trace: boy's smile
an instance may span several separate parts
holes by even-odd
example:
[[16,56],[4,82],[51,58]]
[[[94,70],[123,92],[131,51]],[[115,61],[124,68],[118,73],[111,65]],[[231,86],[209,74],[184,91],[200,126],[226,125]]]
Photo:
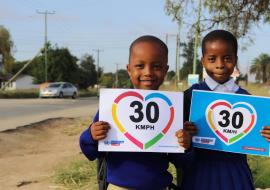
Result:
[[237,55],[235,55],[235,53],[231,44],[223,40],[217,40],[213,41],[210,41],[206,43],[205,48],[205,52],[201,60],[202,63],[208,75],[217,82],[221,84],[222,84],[228,81],[230,77],[233,72],[237,62]]
[[153,90],[157,90],[162,83],[166,75],[168,68],[167,62],[167,58],[166,54],[164,50],[158,43],[152,42],[140,42],[135,44],[132,50],[130,57],[129,63],[127,66],[127,70],[134,88],[141,89]]

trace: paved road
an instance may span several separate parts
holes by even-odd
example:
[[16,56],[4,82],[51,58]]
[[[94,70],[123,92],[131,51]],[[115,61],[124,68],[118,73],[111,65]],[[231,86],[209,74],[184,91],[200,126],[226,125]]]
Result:
[[80,117],[89,116],[95,113],[98,107],[98,100],[95,96],[90,98],[79,98],[74,100],[72,99],[0,99],[0,131],[16,128],[16,127],[26,125],[44,120],[49,118],[68,117]]

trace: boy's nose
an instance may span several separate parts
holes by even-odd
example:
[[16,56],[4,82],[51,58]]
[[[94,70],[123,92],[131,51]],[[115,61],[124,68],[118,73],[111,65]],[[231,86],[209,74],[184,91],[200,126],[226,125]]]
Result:
[[145,67],[144,71],[144,75],[149,76],[153,75],[152,74],[152,70],[150,66],[146,67]]
[[224,67],[224,61],[221,59],[217,59],[216,64],[216,68],[219,69],[223,69]]

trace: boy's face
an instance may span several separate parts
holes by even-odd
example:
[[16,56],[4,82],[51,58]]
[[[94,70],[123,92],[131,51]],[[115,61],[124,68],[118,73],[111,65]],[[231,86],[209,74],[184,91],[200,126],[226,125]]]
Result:
[[136,89],[157,90],[161,84],[162,84],[168,70],[167,59],[164,49],[157,43],[153,42],[138,42],[133,46],[130,57],[129,63],[127,66],[127,70],[131,81],[133,85]]
[[229,43],[223,40],[216,40],[214,41],[206,42],[205,47],[205,52],[202,58],[201,57],[201,61],[208,75],[217,82],[221,84],[224,83],[229,80],[230,77],[233,72],[237,62],[237,55],[235,55],[235,52],[233,46]]

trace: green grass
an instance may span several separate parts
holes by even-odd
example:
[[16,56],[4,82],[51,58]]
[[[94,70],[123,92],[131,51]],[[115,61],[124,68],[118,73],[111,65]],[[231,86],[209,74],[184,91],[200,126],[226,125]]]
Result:
[[268,157],[250,156],[248,156],[248,162],[251,169],[255,185],[255,187],[260,188],[269,188],[270,186],[270,158]]
[[[83,155],[80,155],[79,158],[73,159],[75,160],[71,162],[66,166],[62,166],[57,169],[53,177],[53,182],[59,185],[59,189],[76,190],[96,190],[98,186],[97,187],[96,170],[96,162],[91,162],[86,159]],[[252,156],[248,156],[248,160],[252,173],[256,189],[257,188],[270,188],[270,158],[266,157]],[[168,171],[173,174],[174,178],[173,183],[176,184],[176,171],[174,166],[170,163]]]
[[57,189],[78,190],[94,190],[98,189],[97,183],[96,170],[96,162],[91,162],[86,159],[83,155],[81,155],[77,158],[66,166],[59,167],[58,170],[57,168],[53,177],[53,182],[57,184],[59,188]]
[[[27,90],[8,90],[6,91],[0,90],[0,98],[6,99],[17,98],[38,98],[39,96],[39,89],[31,89]],[[90,89],[88,90],[81,90],[78,92],[78,96],[81,97],[88,97],[97,96],[97,92],[96,89]]]

